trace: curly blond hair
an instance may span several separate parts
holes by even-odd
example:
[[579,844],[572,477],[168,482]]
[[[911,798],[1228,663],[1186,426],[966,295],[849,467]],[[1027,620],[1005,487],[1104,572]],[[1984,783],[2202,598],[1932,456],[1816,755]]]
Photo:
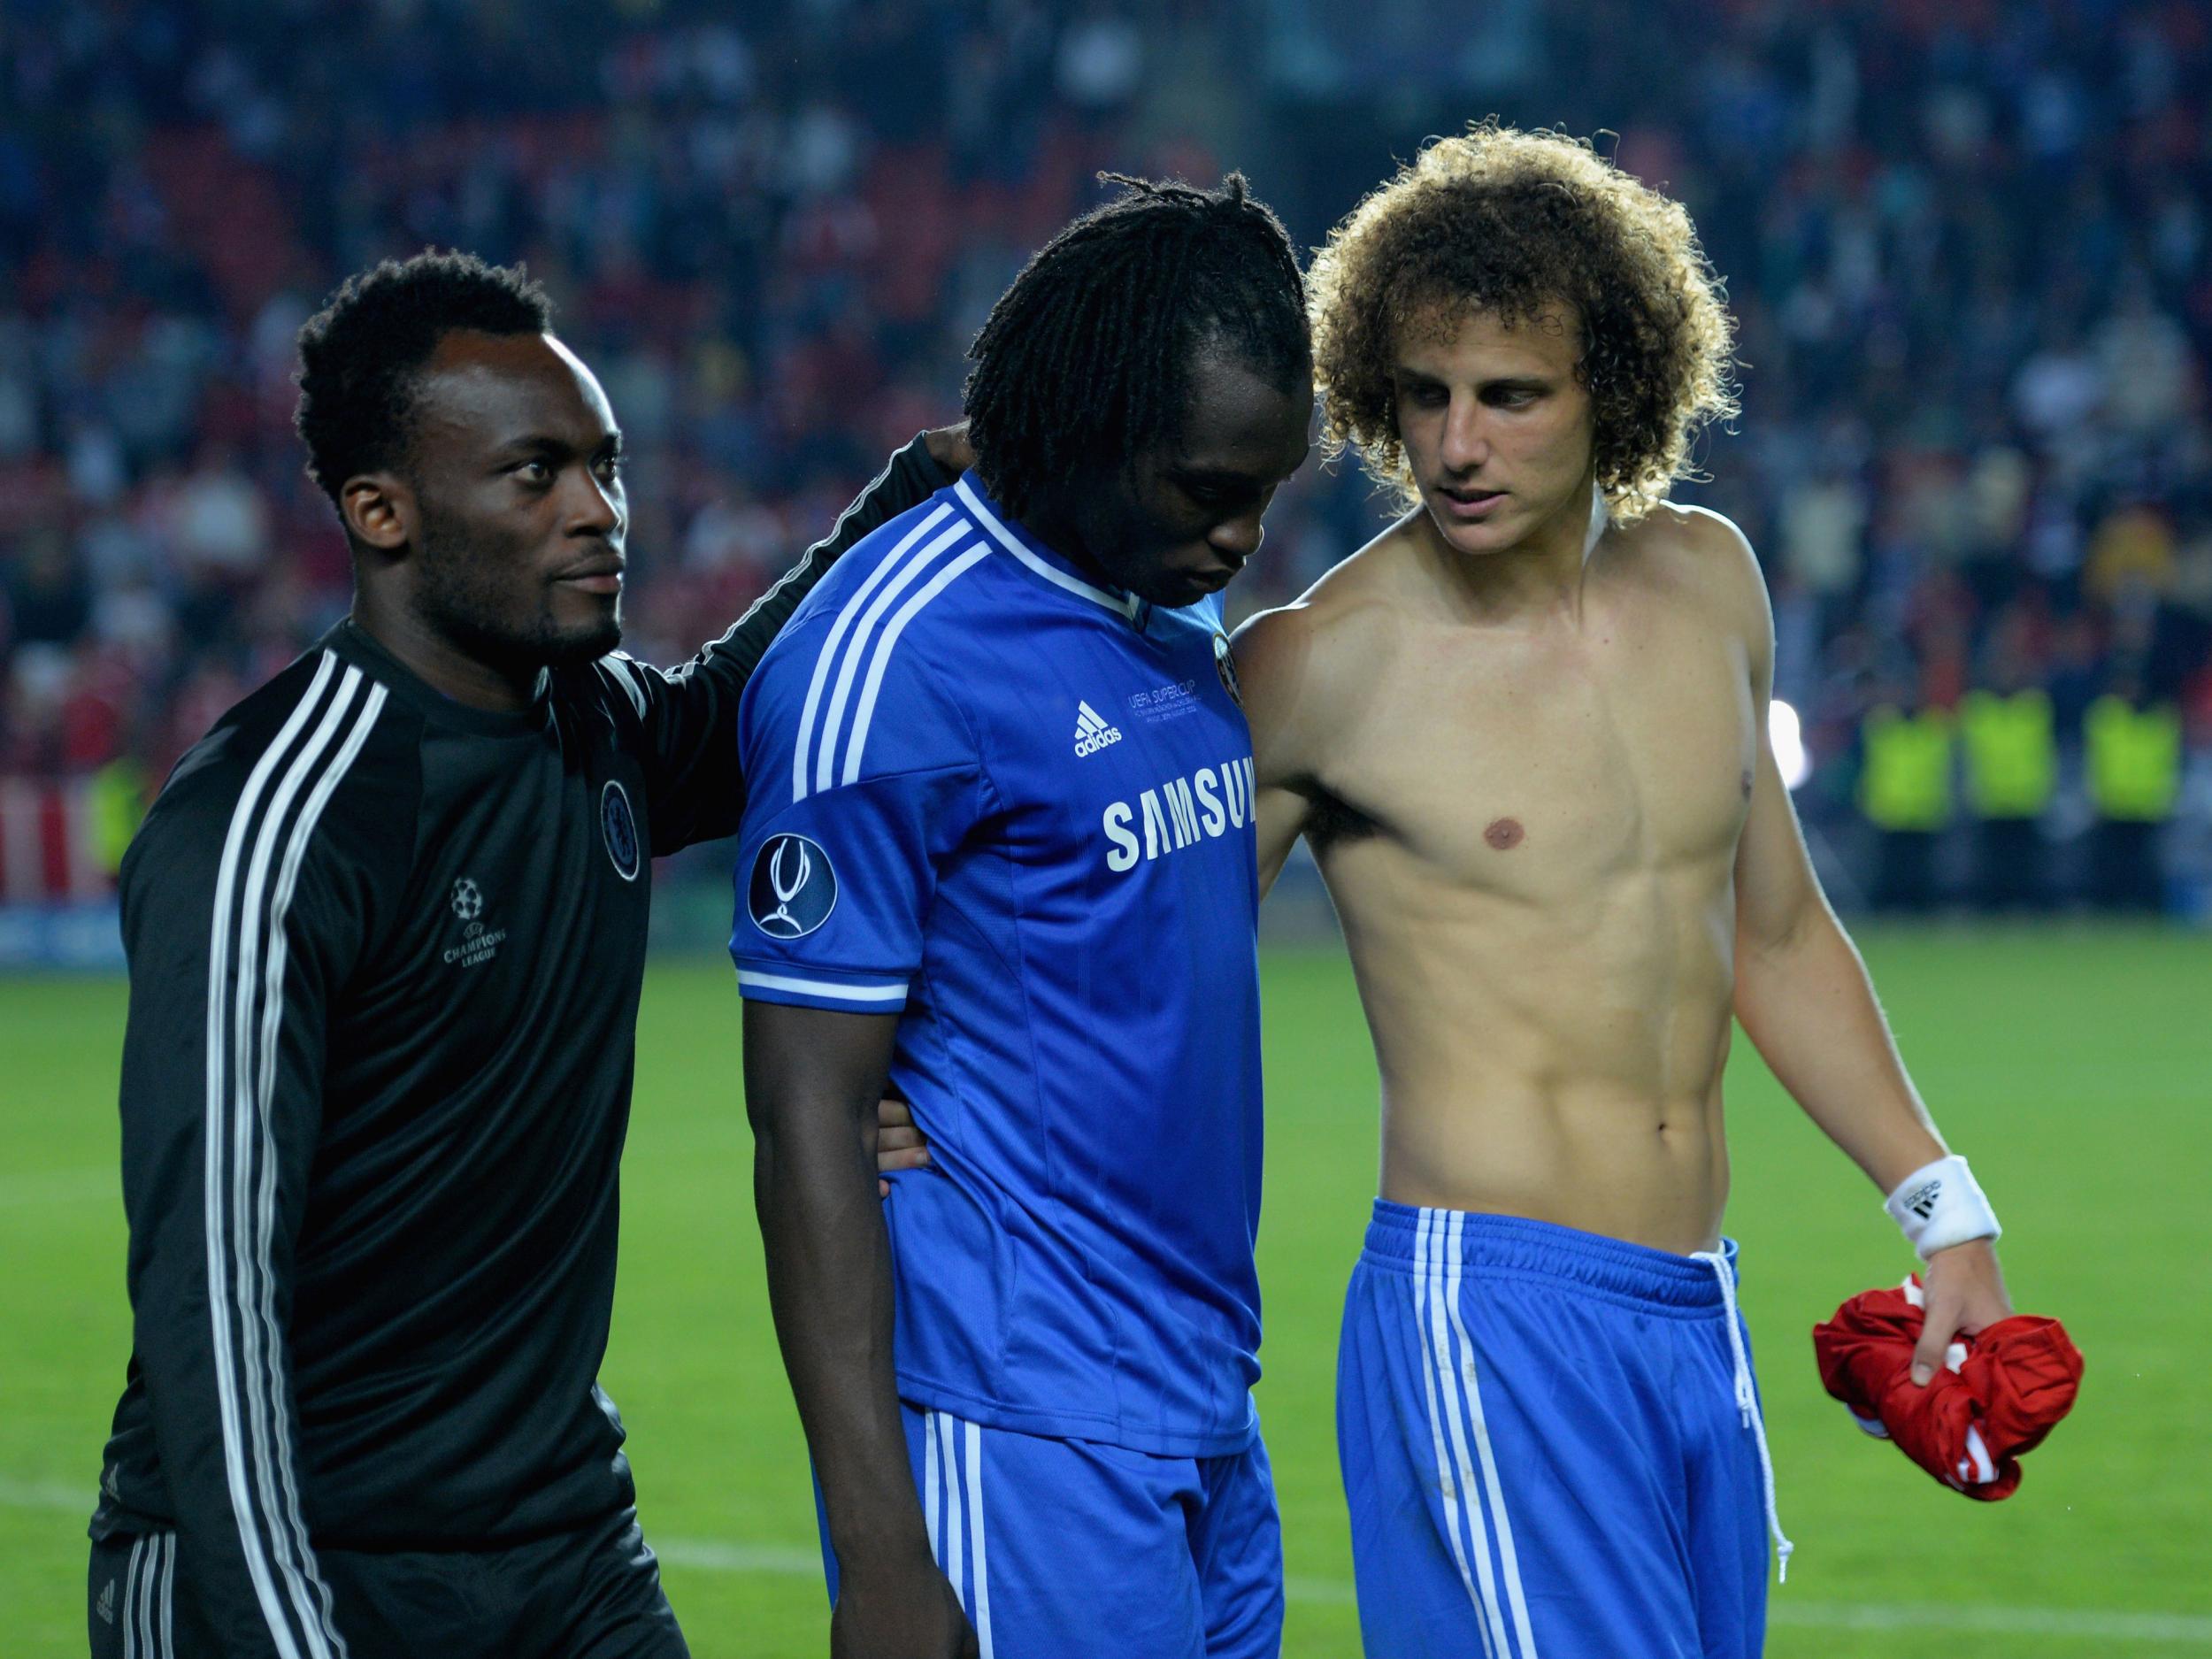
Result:
[[1579,321],[1583,348],[1577,375],[1592,397],[1596,480],[1615,518],[1630,522],[1650,511],[1677,478],[1691,476],[1690,443],[1705,422],[1734,416],[1733,330],[1722,288],[1684,209],[1598,157],[1588,144],[1555,133],[1521,131],[1489,121],[1427,144],[1413,162],[1358,204],[1317,253],[1307,285],[1327,456],[1356,446],[1370,473],[1411,507],[1418,498],[1396,422],[1392,359],[1405,328],[1453,329],[1469,312],[1490,312],[1509,325],[1541,318],[1563,303]]

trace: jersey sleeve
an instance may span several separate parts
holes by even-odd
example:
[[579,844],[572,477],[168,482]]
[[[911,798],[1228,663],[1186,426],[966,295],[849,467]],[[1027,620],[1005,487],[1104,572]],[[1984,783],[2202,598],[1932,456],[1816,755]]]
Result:
[[617,652],[595,666],[611,707],[633,714],[640,728],[639,749],[645,769],[652,855],[659,857],[695,842],[727,836],[738,829],[745,801],[745,780],[727,764],[736,749],[740,697],[768,646],[798,605],[841,554],[869,532],[922,501],[949,482],[918,435],[893,456],[882,472],[843,512],[827,535],[812,545],[725,634],[678,668],[661,670]]
[[824,611],[776,651],[746,696],[743,763],[754,791],[741,835],[731,949],[744,997],[844,1012],[879,1013],[902,1010],[922,961],[924,928],[941,871],[980,816],[985,779],[974,725],[925,641],[910,640],[890,649]]
[[326,1010],[362,952],[368,902],[358,849],[334,852],[322,826],[385,701],[349,670],[341,694],[301,716],[259,754],[234,760],[214,739],[180,769],[129,851],[122,872],[122,921],[131,981],[119,1101],[134,1363],[143,1380],[165,1494],[176,1526],[183,1570],[225,1655],[327,1659],[345,1652],[303,1519],[310,1489],[300,1461],[290,1345],[295,1251],[321,1125]]

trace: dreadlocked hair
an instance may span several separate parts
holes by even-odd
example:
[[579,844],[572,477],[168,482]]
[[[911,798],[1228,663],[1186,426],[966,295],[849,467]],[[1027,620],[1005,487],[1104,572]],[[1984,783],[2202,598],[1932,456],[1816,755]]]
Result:
[[1046,487],[1103,456],[1129,457],[1156,442],[1179,441],[1191,393],[1191,368],[1201,347],[1217,347],[1274,385],[1298,385],[1311,373],[1303,284],[1294,248],[1279,219],[1233,172],[1215,189],[1101,173],[1099,181],[1121,187],[1121,194],[1075,219],[1032,257],[994,307],[968,352],[974,364],[963,396],[979,476],[1009,513],[1022,518]]
[[299,396],[294,422],[309,451],[308,474],[336,503],[346,479],[401,465],[411,444],[415,401],[422,372],[446,334],[463,330],[501,335],[544,333],[550,325],[552,301],[522,268],[491,265],[472,254],[426,250],[403,261],[385,260],[369,272],[349,277],[299,332]]

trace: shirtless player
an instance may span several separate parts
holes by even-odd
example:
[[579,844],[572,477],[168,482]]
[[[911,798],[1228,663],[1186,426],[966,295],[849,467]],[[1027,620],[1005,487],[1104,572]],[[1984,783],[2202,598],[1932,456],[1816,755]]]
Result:
[[1877,1184],[1928,1263],[1928,1324],[1915,1370],[1923,1381],[1951,1339],[2008,1314],[1987,1203],[1939,1138],[1897,1056],[1862,964],[1818,888],[1765,735],[1774,644],[1760,567],[1729,520],[1663,500],[1701,421],[1729,412],[1730,325],[1685,212],[1564,138],[1485,127],[1435,144],[1348,217],[1316,262],[1310,289],[1327,435],[1401,492],[1409,513],[1289,607],[1253,618],[1234,646],[1255,741],[1262,886],[1305,833],[1340,916],[1378,1055],[1382,1092],[1381,1194],[1348,1300],[1340,1364],[1340,1438],[1368,1652],[1600,1659],[1756,1655],[1763,1642],[1767,1529],[1785,1551],[1734,1290],[1734,1246],[1718,1233],[1729,1183],[1720,1087],[1734,1016],[1808,1114]]

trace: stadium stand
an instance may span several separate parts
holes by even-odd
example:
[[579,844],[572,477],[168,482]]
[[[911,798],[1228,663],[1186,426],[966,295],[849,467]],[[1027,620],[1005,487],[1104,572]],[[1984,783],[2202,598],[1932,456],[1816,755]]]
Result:
[[[1587,133],[1688,203],[1741,318],[1746,412],[1685,495],[1735,516],[1763,553],[1777,603],[1781,695],[1801,711],[1813,767],[1800,800],[1840,895],[1918,904],[2104,902],[2212,912],[2212,13],[2180,0],[2082,7],[2041,0],[1847,0],[1814,9],[1747,0],[1506,0],[1443,50],[1418,1],[1063,4],[1028,0],[819,0],[733,7],[672,0],[455,5],[432,0],[17,0],[0,35],[0,778],[6,901],[62,902],[100,889],[136,796],[218,713],[343,611],[347,555],[290,429],[293,333],[347,271],[431,243],[528,262],[561,303],[561,326],[601,373],[632,442],[633,649],[667,660],[746,602],[896,443],[954,405],[966,341],[1028,250],[1087,199],[1100,165],[1206,176],[1241,165],[1308,245],[1420,136],[1486,112]],[[1348,467],[1286,490],[1239,607],[1280,602],[1373,531],[1378,503]],[[1881,747],[1900,710],[1936,710],[1945,732],[1939,821],[1885,822]],[[2025,696],[2043,710],[2008,728],[1988,699]],[[1924,866],[1884,887],[1905,835]]]

